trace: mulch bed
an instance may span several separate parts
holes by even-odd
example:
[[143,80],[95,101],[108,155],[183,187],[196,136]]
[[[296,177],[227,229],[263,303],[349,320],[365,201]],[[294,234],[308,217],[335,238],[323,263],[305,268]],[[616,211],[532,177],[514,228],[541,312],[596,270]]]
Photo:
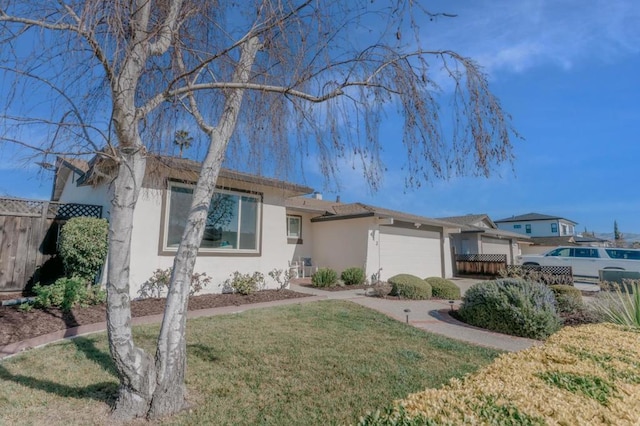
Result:
[[[56,308],[44,309],[33,309],[27,313],[19,310],[17,306],[0,306],[0,346],[1,346],[72,327],[102,322],[106,321],[106,305],[97,305],[84,308],[78,307],[66,313]],[[212,294],[191,296],[189,302],[189,311],[228,306],[234,306],[279,300],[306,297],[310,295],[287,290],[264,290],[245,296],[238,294]],[[131,305],[132,317],[138,317],[161,314],[164,312],[165,298],[152,298],[142,300],[132,301]]]
[[299,283],[300,286],[319,290],[335,292],[336,291],[354,290],[359,289],[365,289],[372,287],[369,285],[357,285],[326,287],[316,287],[311,284],[305,283]]

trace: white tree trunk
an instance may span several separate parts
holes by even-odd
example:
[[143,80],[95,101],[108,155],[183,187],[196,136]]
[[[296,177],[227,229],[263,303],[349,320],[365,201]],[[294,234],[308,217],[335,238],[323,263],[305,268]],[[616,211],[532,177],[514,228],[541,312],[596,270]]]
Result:
[[[244,91],[238,89],[227,92],[224,109],[217,128],[210,128],[201,120],[200,125],[209,133],[210,143],[193,196],[193,200],[184,233],[176,255],[156,354],[157,384],[149,414],[149,418],[155,418],[176,412],[184,407],[186,402],[186,388],[184,382],[186,371],[186,322],[190,284],[198,251],[203,235],[209,207],[227,146],[235,128],[242,102]],[[234,82],[248,82],[250,75],[250,70],[260,45],[256,37],[245,42],[240,60],[234,74]]]
[[145,170],[145,159],[139,148],[123,148],[118,174],[112,185],[112,193],[109,234],[109,257],[107,273],[107,327],[111,354],[119,374],[121,382],[117,401],[113,414],[115,418],[124,420],[146,415],[155,389],[155,365],[151,356],[135,346],[132,337],[129,283],[131,238],[133,227],[133,215]]

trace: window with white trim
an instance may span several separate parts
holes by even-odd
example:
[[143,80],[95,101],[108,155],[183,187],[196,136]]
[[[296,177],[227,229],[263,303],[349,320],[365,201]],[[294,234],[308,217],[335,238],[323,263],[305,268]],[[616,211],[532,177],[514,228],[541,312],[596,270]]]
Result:
[[287,218],[287,238],[293,238],[298,239],[302,238],[301,227],[301,216],[287,215],[286,220]]
[[[204,234],[200,247],[200,252],[258,252],[260,234],[259,229],[261,202],[261,195],[217,189],[212,198],[206,221]],[[164,247],[168,250],[176,250],[180,242],[187,218],[193,194],[193,187],[185,184],[171,183],[169,187],[167,201],[167,210],[165,216],[165,236]]]

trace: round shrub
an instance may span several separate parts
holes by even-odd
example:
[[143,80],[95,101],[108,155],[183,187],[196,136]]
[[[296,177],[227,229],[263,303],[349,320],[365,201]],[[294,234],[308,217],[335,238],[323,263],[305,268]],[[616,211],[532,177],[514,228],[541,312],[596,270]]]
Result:
[[584,306],[581,291],[573,286],[569,285],[551,285],[549,287],[556,299],[557,309],[559,313],[573,313],[581,310]]
[[68,220],[66,224],[62,227],[59,244],[59,251],[67,276],[78,276],[91,282],[93,282],[98,272],[104,263],[108,248],[108,225],[106,219],[102,219],[86,217],[76,217]]
[[365,283],[365,273],[363,269],[358,267],[352,267],[344,270],[341,275],[341,278],[345,285],[349,286],[350,285],[361,285]]
[[556,332],[561,327],[561,321],[556,310],[556,302],[553,292],[544,284],[516,279],[501,279],[497,280],[481,282],[474,285],[466,292],[461,306],[458,312],[460,319],[472,325],[499,332],[512,335],[537,339],[543,339]]
[[432,293],[433,297],[445,299],[453,299],[455,300],[460,299],[461,295],[460,289],[451,281],[440,277],[429,277],[424,280],[431,285],[432,289]]
[[410,299],[419,300],[430,299],[432,295],[432,288],[426,281],[416,276],[408,274],[399,274],[392,277],[387,280],[392,286],[391,295]]
[[331,287],[336,285],[338,281],[338,275],[336,271],[330,268],[320,268],[313,274],[311,280],[313,286],[318,287]]

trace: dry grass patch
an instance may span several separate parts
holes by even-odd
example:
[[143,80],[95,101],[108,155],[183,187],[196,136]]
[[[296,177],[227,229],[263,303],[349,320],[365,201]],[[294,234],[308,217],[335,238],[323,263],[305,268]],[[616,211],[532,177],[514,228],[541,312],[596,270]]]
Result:
[[[366,412],[424,388],[441,386],[453,377],[461,377],[491,362],[500,353],[426,333],[350,302],[329,301],[246,312],[239,314],[193,320],[188,324],[188,388],[194,405],[191,410],[166,420],[159,424],[300,425],[353,423]],[[32,351],[0,363],[0,418],[7,424],[47,424],[52,425],[111,424],[106,412],[117,390],[117,381],[108,353],[105,334],[100,334]],[[146,326],[135,328],[136,341],[152,351],[158,326]]]
[[[431,389],[414,394],[399,402],[408,424],[500,424],[597,425],[601,424],[636,425],[640,411],[640,331],[609,324],[599,324],[564,329],[549,338],[544,345],[513,354],[502,355],[491,365],[464,379],[454,379],[441,390]],[[391,424],[388,419],[370,419],[362,424]]]

